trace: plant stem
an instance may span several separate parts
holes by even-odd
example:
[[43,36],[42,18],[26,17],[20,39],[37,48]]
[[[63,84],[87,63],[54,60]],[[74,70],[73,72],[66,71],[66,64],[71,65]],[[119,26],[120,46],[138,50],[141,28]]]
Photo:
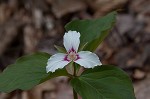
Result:
[[74,89],[73,88],[73,93],[74,99],[78,99],[77,93],[76,93]]
[[[78,99],[77,93],[75,91],[73,87],[73,93],[74,99]],[[76,67],[74,63],[73,62],[74,72],[73,76],[76,77]]]

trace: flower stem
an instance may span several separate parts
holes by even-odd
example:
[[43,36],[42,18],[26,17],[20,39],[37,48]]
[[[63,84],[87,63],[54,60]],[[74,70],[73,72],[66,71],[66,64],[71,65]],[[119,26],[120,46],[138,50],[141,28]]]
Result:
[[[77,93],[75,91],[73,87],[73,93],[74,99],[78,99]],[[75,63],[73,63],[74,71],[74,72],[73,76],[76,77],[76,68]]]
[[74,89],[73,88],[73,93],[74,99],[78,99],[77,93],[76,93]]

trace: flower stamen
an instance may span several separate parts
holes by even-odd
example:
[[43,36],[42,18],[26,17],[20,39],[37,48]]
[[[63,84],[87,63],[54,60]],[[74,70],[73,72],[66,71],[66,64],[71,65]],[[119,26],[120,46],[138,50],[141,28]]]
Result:
[[70,52],[67,57],[69,61],[70,60],[76,60],[77,58],[77,54],[74,52]]

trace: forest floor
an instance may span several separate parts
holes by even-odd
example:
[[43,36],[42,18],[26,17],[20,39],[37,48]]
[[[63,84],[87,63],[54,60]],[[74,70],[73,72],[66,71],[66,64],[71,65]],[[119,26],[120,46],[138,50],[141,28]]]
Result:
[[[133,81],[136,97],[138,99],[149,99],[150,95],[148,92],[150,92],[150,54],[150,0],[87,0],[0,0],[0,73],[9,64],[14,63],[17,58],[23,55],[33,53],[31,52],[40,51],[47,52],[53,54],[57,52],[53,45],[58,45],[62,46],[62,38],[65,32],[64,28],[65,24],[72,20],[77,19],[91,19],[101,17],[114,10],[120,10],[117,16],[117,20],[116,24],[109,35],[96,51],[101,60],[103,64],[113,64],[125,70],[129,75]],[[10,94],[0,93],[0,99],[72,99],[72,92],[70,86],[67,85],[68,81],[65,77],[59,77],[61,78],[54,79],[38,86],[29,91],[22,91],[18,90],[11,93]]]

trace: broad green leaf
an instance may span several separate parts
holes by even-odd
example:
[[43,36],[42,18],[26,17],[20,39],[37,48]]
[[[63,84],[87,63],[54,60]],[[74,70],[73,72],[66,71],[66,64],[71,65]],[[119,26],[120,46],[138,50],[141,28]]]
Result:
[[3,92],[10,92],[17,89],[26,90],[28,90],[37,85],[51,78],[53,78],[59,76],[67,76],[67,73],[65,69],[61,69],[56,71],[57,72],[51,73],[46,73],[46,67],[48,58],[49,60],[50,55],[46,53],[39,52],[31,55],[24,56],[18,59],[15,64],[9,65],[0,75],[0,91]]
[[54,45],[54,46],[58,51],[62,53],[66,53],[67,52],[65,48],[60,46]]
[[82,96],[82,99],[135,99],[134,92],[134,91],[131,80],[130,79],[126,73],[120,69],[116,67],[104,65],[103,66],[99,66],[94,68],[95,69],[88,69],[83,72],[80,77],[76,77],[71,80],[71,84],[77,93],[79,93],[80,96]]
[[98,19],[88,20],[75,20],[68,23],[65,27],[67,31],[71,30],[73,31],[77,31],[81,33],[81,40],[80,38],[81,42],[80,47],[84,46],[86,44],[85,48],[84,49],[84,50],[93,51],[94,51],[103,40],[108,34],[115,22],[116,16],[116,12],[112,12],[103,17]]

